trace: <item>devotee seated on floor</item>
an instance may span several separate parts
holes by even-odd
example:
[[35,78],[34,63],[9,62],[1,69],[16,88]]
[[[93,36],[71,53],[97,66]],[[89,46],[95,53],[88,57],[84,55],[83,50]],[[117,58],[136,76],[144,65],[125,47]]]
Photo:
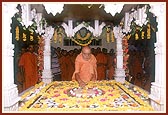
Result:
[[97,77],[97,64],[96,66],[97,61],[93,54],[91,54],[91,50],[89,46],[84,46],[86,47],[83,47],[81,52],[77,57],[75,61],[75,71],[72,77],[72,80],[76,80],[79,84],[80,87],[85,87],[89,81],[96,81]]

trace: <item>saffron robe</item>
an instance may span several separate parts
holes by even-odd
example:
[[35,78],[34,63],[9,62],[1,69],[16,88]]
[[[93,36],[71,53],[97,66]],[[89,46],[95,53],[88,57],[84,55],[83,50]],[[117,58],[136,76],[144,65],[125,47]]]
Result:
[[67,81],[68,79],[68,69],[69,61],[70,61],[67,56],[63,56],[65,55],[61,56],[61,58],[59,58],[59,62],[61,70],[61,80],[63,81]]
[[108,68],[107,74],[107,78],[111,80],[112,78],[113,80],[114,74],[114,70],[115,72],[114,67],[114,56],[108,55],[107,59],[108,57],[107,62],[107,70]]
[[96,79],[101,80],[105,80],[106,76],[107,60],[107,56],[103,53],[99,53],[96,55],[97,63],[97,74],[98,78]]
[[92,77],[92,74],[95,74],[97,80],[97,72],[96,68],[97,70],[97,64],[96,66],[97,61],[93,54],[91,54],[91,58],[87,61],[84,60],[82,56],[82,53],[81,53],[76,57],[75,62],[75,71],[72,77],[72,80],[75,80],[75,74],[78,73],[79,73],[80,79],[86,83],[90,81]]
[[38,81],[38,76],[37,61],[37,56],[34,54],[29,52],[25,52],[20,58],[19,63],[19,67],[22,66],[23,66],[25,75],[25,82],[24,84],[25,86],[24,85],[25,89],[26,89],[30,87],[35,85]]

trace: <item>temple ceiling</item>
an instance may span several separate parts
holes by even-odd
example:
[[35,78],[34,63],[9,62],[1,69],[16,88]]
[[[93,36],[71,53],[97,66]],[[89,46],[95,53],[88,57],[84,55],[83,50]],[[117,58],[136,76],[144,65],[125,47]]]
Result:
[[32,4],[31,7],[31,9],[33,9],[35,8],[38,13],[42,13],[43,17],[46,19],[49,24],[54,24],[59,23],[66,22],[71,19],[72,20],[75,22],[80,21],[90,21],[99,20],[108,23],[112,23],[114,25],[118,25],[121,21],[123,18],[125,14],[125,12],[131,12],[131,10],[139,8],[145,5],[141,4],[125,4],[121,12],[116,14],[113,17],[110,13],[106,13],[105,9],[104,11],[104,6],[100,4],[64,4],[64,8],[60,15],[57,13],[54,17],[52,13],[48,14],[43,4]]

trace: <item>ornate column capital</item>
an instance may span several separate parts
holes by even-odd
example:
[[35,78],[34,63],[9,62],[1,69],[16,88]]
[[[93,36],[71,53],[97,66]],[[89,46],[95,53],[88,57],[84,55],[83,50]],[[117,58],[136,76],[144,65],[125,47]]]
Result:
[[52,37],[54,32],[54,28],[51,27],[53,26],[48,26],[50,27],[46,27],[44,37],[46,39],[51,39]]
[[123,32],[122,34],[123,31],[121,27],[120,26],[118,27],[115,26],[113,29],[114,35],[117,39],[122,39],[124,36]]
[[113,28],[114,34],[115,38],[116,37],[117,51],[116,49],[117,55],[118,56],[120,56],[118,55],[123,56],[123,50],[122,46],[123,48],[122,44],[122,40],[124,36],[124,34],[122,32],[122,28],[120,27],[115,27]]
[[[37,25],[37,29],[35,30],[37,34],[38,33],[41,35],[46,31],[42,28],[46,28],[47,23],[45,22],[47,21],[43,20],[42,15],[42,13],[36,13],[36,9],[32,9],[34,10],[31,10],[31,20],[34,19],[34,21],[35,21]],[[43,21],[45,21],[44,24],[43,26]]]

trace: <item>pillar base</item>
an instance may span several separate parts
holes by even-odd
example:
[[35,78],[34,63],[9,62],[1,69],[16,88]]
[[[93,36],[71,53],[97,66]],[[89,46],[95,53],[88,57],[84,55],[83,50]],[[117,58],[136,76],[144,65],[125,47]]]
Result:
[[150,104],[153,108],[155,111],[165,111],[165,109],[164,104],[163,104],[158,101],[153,97],[150,95],[149,96],[150,100]]
[[13,105],[8,107],[4,107],[4,110],[5,112],[10,111],[18,111],[19,105],[18,107],[18,102]]
[[121,68],[116,68],[115,73],[114,77],[115,75],[115,79],[117,82],[124,83],[125,81],[125,76],[126,78],[125,74],[125,70]]
[[151,88],[151,94],[149,95],[151,106],[157,111],[165,111],[165,107],[163,107],[167,104],[165,103],[166,101],[166,92],[164,92],[165,88],[163,86],[156,84],[158,83],[153,82]]
[[51,72],[51,70],[43,70],[42,81],[47,84],[51,83],[53,80]]
[[3,97],[4,95],[4,101],[3,99],[4,103],[4,111],[18,111],[18,103],[20,99],[19,95],[18,97],[18,92],[17,85],[13,84],[14,85],[4,88],[4,92]]

